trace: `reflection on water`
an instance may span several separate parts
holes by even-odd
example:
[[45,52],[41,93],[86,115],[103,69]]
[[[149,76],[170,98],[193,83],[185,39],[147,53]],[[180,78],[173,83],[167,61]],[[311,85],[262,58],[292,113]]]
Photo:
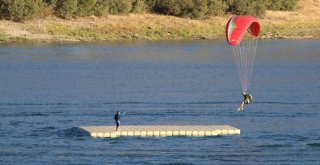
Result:
[[[249,163],[271,162],[278,163],[308,163],[308,161],[318,161],[319,141],[319,126],[320,68],[320,41],[302,40],[297,41],[285,40],[269,41],[259,41],[255,66],[249,90],[254,96],[254,103],[247,106],[243,113],[235,110],[242,98],[239,79],[234,64],[231,50],[224,41],[195,41],[125,42],[83,44],[6,45],[0,47],[0,157],[0,164],[135,164],[188,163],[194,164]],[[113,116],[116,110],[127,111],[127,116],[122,124],[227,124],[241,128],[241,135],[229,137],[171,137],[161,138],[153,137],[141,138],[123,137],[115,139],[95,139],[81,134],[75,127],[83,125],[114,125]]]

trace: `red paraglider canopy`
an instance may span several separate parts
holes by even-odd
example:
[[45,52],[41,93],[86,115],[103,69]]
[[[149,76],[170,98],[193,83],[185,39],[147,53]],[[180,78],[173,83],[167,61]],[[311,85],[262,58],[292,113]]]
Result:
[[251,35],[256,37],[259,35],[260,31],[260,23],[256,18],[251,16],[246,16],[241,15],[237,16],[234,16],[231,18],[229,20],[226,27],[226,36],[228,43],[234,46],[236,46],[240,43],[244,36],[247,30]]

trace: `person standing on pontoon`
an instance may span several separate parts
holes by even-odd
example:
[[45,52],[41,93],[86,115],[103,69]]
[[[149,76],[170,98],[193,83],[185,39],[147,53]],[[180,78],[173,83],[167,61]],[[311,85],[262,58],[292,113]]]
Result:
[[120,111],[117,111],[114,117],[114,119],[116,123],[116,131],[117,131],[120,125],[120,119],[121,115]]

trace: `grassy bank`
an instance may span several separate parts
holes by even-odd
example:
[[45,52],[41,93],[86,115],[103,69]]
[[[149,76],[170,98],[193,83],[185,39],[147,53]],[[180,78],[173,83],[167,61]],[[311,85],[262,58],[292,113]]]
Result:
[[[54,42],[99,41],[108,40],[112,41],[125,40],[169,40],[192,39],[220,39],[225,37],[225,24],[230,16],[220,17],[212,17],[201,20],[151,14],[129,14],[119,16],[111,15],[104,17],[91,17],[79,18],[71,20],[66,20],[52,16],[43,19],[27,21],[24,23],[18,23],[10,21],[0,21],[0,41],[5,42]],[[267,11],[266,16],[261,21],[262,25],[261,32],[261,38],[307,38],[320,39],[320,0],[304,0],[299,2],[297,10],[292,12]]]

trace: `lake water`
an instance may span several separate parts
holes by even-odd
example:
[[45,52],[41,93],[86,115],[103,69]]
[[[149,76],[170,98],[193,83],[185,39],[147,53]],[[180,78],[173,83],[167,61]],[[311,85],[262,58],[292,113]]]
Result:
[[[246,106],[244,111],[240,112],[235,111],[242,99],[240,83],[231,52],[225,41],[192,41],[124,42],[81,44],[49,44],[37,45],[21,44],[0,46],[0,164],[152,164],[320,164],[320,40],[265,40],[259,41],[254,71],[249,88],[250,93],[254,96],[254,103]],[[114,125],[113,117],[117,110],[126,111],[128,116],[121,123],[125,125],[186,124],[227,124],[241,129],[241,136],[195,137],[124,137],[107,139],[93,138],[79,132],[75,127],[90,125]]]

